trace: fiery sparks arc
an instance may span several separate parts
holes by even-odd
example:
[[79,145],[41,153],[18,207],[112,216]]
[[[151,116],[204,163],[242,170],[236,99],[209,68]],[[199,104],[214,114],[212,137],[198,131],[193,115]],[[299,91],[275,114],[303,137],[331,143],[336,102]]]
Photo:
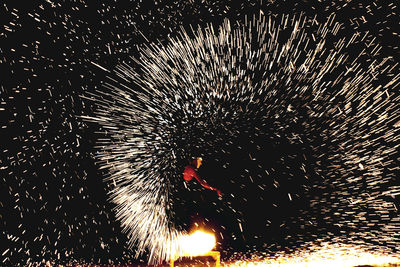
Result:
[[[317,213],[325,219],[355,230],[353,237],[366,239],[393,248],[400,245],[400,223],[396,205],[385,198],[396,198],[400,193],[400,187],[396,183],[397,159],[393,157],[399,149],[400,109],[398,89],[400,75],[397,64],[390,56],[380,57],[380,47],[368,33],[343,34],[341,25],[333,16],[322,22],[301,15],[269,17],[261,14],[237,23],[227,20],[217,29],[212,26],[187,32],[183,30],[166,44],[153,43],[140,47],[140,55],[134,59],[134,65],[122,64],[110,74],[104,87],[85,97],[94,101],[97,110],[87,120],[98,123],[102,127],[98,157],[99,164],[110,172],[107,179],[112,185],[110,200],[116,205],[115,212],[131,241],[131,245],[138,248],[138,255],[147,250],[153,263],[168,259],[184,251],[181,239],[188,234],[174,226],[171,210],[174,200],[175,185],[181,178],[181,170],[177,165],[178,159],[191,154],[176,141],[177,133],[196,120],[205,120],[209,122],[204,128],[210,134],[216,128],[234,136],[243,117],[273,118],[284,122],[303,120],[303,135],[286,136],[290,143],[301,143],[303,139],[319,138],[324,145],[311,148],[317,159],[316,172],[322,178],[313,185],[313,189],[322,190],[335,185],[335,190],[320,197],[309,196],[310,201],[309,220]],[[290,124],[281,123],[275,127],[277,132],[290,128]],[[319,137],[308,135],[310,129],[318,129]],[[189,133],[180,135],[184,142],[191,142]],[[367,207],[371,214],[366,214],[360,208],[359,203]],[[375,216],[380,218],[376,223],[364,217]],[[214,145],[210,143],[201,143],[204,147]],[[296,113],[301,107],[303,114]]]

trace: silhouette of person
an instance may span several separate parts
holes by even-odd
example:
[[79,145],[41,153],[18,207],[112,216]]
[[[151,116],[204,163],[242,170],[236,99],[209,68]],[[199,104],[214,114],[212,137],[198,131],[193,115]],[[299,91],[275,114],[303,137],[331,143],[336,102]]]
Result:
[[197,158],[190,163],[190,164],[185,167],[183,175],[185,181],[190,181],[194,178],[205,188],[216,191],[219,197],[221,197],[222,196],[221,191],[207,184],[207,182],[200,178],[200,177],[197,172],[197,169],[201,166],[202,162],[202,158],[201,157],[197,157]]

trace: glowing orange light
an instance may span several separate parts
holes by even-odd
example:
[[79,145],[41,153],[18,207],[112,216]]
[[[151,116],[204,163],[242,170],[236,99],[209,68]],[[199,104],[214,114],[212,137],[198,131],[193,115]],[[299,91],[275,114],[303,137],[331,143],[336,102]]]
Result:
[[190,256],[188,257],[199,256],[205,254],[212,250],[215,246],[216,242],[215,236],[209,233],[207,233],[199,230],[189,235],[186,235],[182,237],[181,242],[183,250],[183,255],[179,255],[182,256]]
[[198,230],[193,233],[189,235],[184,235],[180,238],[179,243],[180,248],[179,253],[176,253],[170,260],[170,267],[174,267],[174,263],[178,258],[185,257],[208,256],[214,257],[216,266],[219,267],[220,265],[220,253],[217,251],[210,251],[216,246],[216,240],[214,235],[203,231]]

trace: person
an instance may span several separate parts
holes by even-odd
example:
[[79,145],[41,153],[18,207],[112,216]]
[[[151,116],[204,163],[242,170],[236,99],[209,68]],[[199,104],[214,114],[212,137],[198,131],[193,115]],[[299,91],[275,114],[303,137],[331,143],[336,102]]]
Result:
[[221,191],[207,184],[207,182],[200,178],[200,177],[197,172],[197,170],[202,164],[202,158],[200,157],[195,158],[190,164],[185,167],[183,175],[185,181],[190,181],[194,178],[205,188],[216,191],[219,197],[223,196],[222,195]]

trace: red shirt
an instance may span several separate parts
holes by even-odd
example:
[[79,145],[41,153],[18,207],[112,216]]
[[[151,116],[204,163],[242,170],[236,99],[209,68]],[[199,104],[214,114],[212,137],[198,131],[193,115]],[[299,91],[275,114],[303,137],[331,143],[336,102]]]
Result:
[[184,179],[187,181],[189,181],[193,179],[194,178],[196,178],[198,181],[200,178],[197,173],[194,167],[190,165],[188,165],[185,167],[184,174]]
[[185,181],[190,181],[194,178],[204,187],[218,192],[218,196],[221,196],[221,192],[217,189],[208,185],[207,182],[206,182],[200,178],[200,177],[197,173],[196,168],[193,166],[196,166],[196,161],[193,161],[191,164],[186,166],[184,170],[183,176]]

